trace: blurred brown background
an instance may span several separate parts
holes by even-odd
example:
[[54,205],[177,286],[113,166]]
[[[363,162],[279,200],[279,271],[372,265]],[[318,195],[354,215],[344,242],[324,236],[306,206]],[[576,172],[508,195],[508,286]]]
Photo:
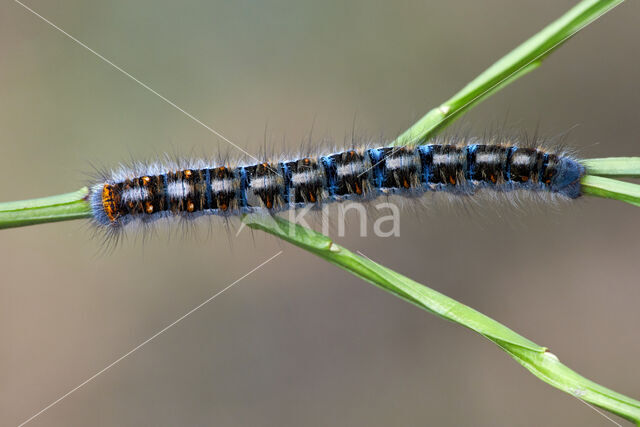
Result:
[[[265,235],[200,227],[201,238],[159,235],[143,243],[138,238],[125,242],[112,254],[98,255],[101,243],[80,220],[0,232],[0,425],[17,425],[280,250],[285,253],[34,420],[32,426],[123,425],[309,426],[340,425],[611,425],[589,407],[537,380],[492,344],[464,328],[442,321],[304,252]],[[29,6],[253,154],[262,148],[265,129],[277,152],[283,144],[294,152],[313,126],[315,135],[342,141],[355,119],[359,134],[395,136],[432,107],[443,101],[494,61],[572,6],[574,1],[316,1],[214,2],[29,0]],[[356,226],[337,241],[485,313],[551,350],[576,371],[618,391],[640,399],[639,272],[640,236],[638,207],[587,197],[574,204],[502,215],[482,207],[477,214],[403,211],[400,238],[360,237]],[[236,153],[224,142],[11,0],[0,4],[0,199],[4,201],[69,192],[84,185],[90,161],[107,168],[131,157],[147,158],[163,152]],[[572,128],[567,142],[585,157],[639,155],[640,3],[629,1],[585,30],[548,59],[541,68],[477,107],[465,119],[466,127],[478,134],[497,123],[554,136]]]

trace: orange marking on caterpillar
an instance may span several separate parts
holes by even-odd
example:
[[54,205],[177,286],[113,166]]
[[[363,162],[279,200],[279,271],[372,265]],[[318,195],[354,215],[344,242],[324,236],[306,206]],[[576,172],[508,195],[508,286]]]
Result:
[[362,194],[362,190],[359,186],[357,182],[355,184],[355,188],[356,192],[358,195]]
[[114,190],[112,185],[105,184],[103,188],[102,195],[102,202],[104,211],[111,222],[115,222],[117,215],[116,205],[114,197]]
[[456,183],[456,181],[455,178],[453,176],[449,176],[449,182],[453,185],[457,184]]
[[145,211],[148,215],[149,214],[153,213],[154,209],[152,203],[148,201],[146,202],[145,203]]

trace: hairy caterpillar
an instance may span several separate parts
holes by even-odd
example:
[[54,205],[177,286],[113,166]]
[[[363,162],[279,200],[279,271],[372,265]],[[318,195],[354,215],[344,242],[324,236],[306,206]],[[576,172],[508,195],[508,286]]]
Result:
[[503,192],[519,190],[547,192],[571,199],[580,197],[580,179],[585,173],[584,167],[570,156],[536,147],[525,147],[507,143],[501,144],[472,143],[467,145],[446,143],[396,147],[358,148],[325,155],[304,157],[290,160],[244,165],[213,165],[201,160],[192,161],[185,165],[166,165],[156,164],[118,170],[91,187],[90,198],[95,224],[110,231],[117,231],[127,224],[138,221],[145,223],[168,217],[194,218],[204,215],[232,216],[255,212],[275,213],[283,210],[346,200],[370,200],[382,195],[417,196],[427,192],[440,191],[466,197],[481,189]]

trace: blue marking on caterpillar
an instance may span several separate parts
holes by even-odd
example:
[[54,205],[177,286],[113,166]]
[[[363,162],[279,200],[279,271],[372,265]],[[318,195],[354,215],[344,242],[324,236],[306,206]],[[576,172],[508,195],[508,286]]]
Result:
[[212,204],[211,183],[210,169],[206,168],[208,169],[205,169],[205,183],[206,205],[206,209],[210,209]]
[[327,183],[327,191],[330,197],[335,196],[336,190],[336,166],[334,160],[330,156],[330,155],[320,157],[321,163],[325,170]]
[[381,188],[384,181],[384,173],[385,163],[383,157],[383,150],[374,148],[367,150],[372,166],[373,178],[373,184],[376,189]]
[[471,144],[466,147],[467,155],[467,166],[466,170],[465,177],[467,180],[471,180],[473,176],[474,170],[473,165],[474,167],[474,162],[472,161],[473,157],[473,155],[477,149],[478,144]]
[[240,175],[240,190],[239,188],[240,196],[240,202],[239,204],[241,208],[245,209],[248,205],[246,194],[247,194],[248,182],[247,173],[245,167],[240,166],[238,170]]
[[160,176],[162,176],[164,192],[165,204],[168,208],[170,205],[170,200],[168,188],[168,178],[166,173],[165,173]]
[[424,184],[430,182],[432,175],[432,170],[431,166],[432,162],[432,145],[422,145],[417,147],[419,153],[421,164],[422,173],[421,174],[421,182]]

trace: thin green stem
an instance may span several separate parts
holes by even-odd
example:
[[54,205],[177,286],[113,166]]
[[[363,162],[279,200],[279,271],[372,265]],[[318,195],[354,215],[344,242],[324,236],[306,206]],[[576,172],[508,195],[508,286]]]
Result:
[[624,1],[625,0],[583,0],[551,24],[496,62],[473,80],[447,101],[430,111],[395,140],[394,145],[407,145],[423,143],[481,101],[487,98],[514,81],[540,66],[545,58],[578,32]]
[[581,181],[583,193],[588,195],[612,199],[623,201],[640,207],[640,185],[598,176],[586,175]]
[[19,201],[0,203],[0,229],[45,223],[78,219],[91,217],[91,211],[87,201],[88,189],[85,187],[77,191],[70,193],[41,198]]
[[625,177],[632,178],[636,178],[640,177],[640,157],[608,157],[610,158],[587,159],[580,161],[587,169],[587,173],[592,175]]
[[557,357],[540,346],[485,315],[413,280],[366,258],[358,255],[335,243],[329,238],[312,230],[293,224],[278,217],[247,216],[244,221],[251,228],[264,231],[304,249],[382,289],[429,312],[466,327],[491,340],[527,369],[543,381],[578,398],[608,410],[634,422],[640,422],[640,402],[604,387],[581,376],[560,362]]

